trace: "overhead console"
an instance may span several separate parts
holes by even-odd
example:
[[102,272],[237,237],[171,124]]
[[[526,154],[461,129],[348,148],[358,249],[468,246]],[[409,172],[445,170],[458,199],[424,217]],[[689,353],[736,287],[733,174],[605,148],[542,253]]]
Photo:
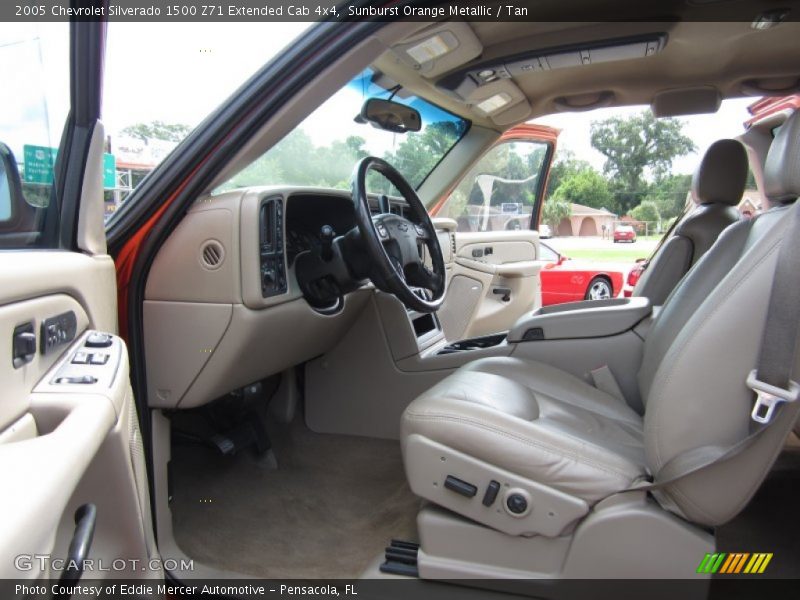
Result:
[[[649,35],[617,39],[584,44],[547,48],[482,62],[454,72],[438,80],[436,86],[466,102],[474,97],[479,88],[533,73],[550,71],[558,69],[625,60],[649,57],[661,52],[666,45],[667,36],[664,32]],[[510,99],[501,96],[494,101],[497,110],[506,105],[510,106]]]

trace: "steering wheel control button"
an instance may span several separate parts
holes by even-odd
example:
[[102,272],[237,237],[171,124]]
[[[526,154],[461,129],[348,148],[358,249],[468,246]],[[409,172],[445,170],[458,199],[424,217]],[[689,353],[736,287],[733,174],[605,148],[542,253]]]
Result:
[[516,517],[522,517],[526,515],[530,512],[531,506],[530,500],[528,494],[522,490],[518,489],[511,489],[506,493],[505,500],[505,506],[510,515]]
[[496,500],[500,489],[500,483],[492,479],[488,485],[485,492],[484,496],[482,500],[482,504],[487,507],[492,506]]
[[477,493],[477,487],[474,485],[457,478],[451,475],[447,475],[445,482],[444,487],[452,491],[468,498],[474,497]]
[[415,224],[414,226],[416,232],[418,236],[423,237],[426,235],[426,231],[421,225]]
[[80,351],[75,353],[71,362],[73,364],[88,364],[91,355],[85,352]]
[[109,359],[109,355],[104,353],[95,353],[90,355],[89,363],[93,365],[103,365],[107,363]]
[[112,345],[113,339],[111,335],[103,333],[92,333],[87,337],[85,344],[86,347],[95,348],[99,348],[108,347]]
[[389,234],[388,235],[388,231],[386,228],[383,224],[377,224],[376,228],[380,237],[384,238],[388,238]]
[[93,384],[97,382],[97,378],[89,375],[85,375],[81,376],[75,376],[61,377],[56,379],[55,384]]

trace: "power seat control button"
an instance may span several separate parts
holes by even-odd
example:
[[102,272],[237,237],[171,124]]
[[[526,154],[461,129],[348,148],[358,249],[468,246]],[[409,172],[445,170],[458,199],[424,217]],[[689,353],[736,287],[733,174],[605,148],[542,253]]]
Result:
[[482,504],[487,507],[491,506],[495,501],[498,495],[500,488],[500,483],[492,479],[488,485],[485,492],[484,496],[482,500]]
[[477,487],[474,485],[457,478],[451,475],[447,475],[445,482],[444,487],[450,490],[468,498],[474,497],[477,492]]
[[526,512],[528,507],[528,501],[523,495],[516,493],[511,493],[506,499],[506,504],[509,511],[514,514],[520,515]]

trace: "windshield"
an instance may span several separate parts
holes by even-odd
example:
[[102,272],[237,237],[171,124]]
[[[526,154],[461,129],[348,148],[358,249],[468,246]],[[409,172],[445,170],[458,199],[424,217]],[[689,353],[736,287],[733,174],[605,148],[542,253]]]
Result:
[[[469,122],[420,98],[406,94],[403,89],[376,77],[370,68],[352,80],[328,100],[276,145],[216,190],[220,192],[234,188],[259,185],[291,185],[349,189],[349,181],[355,162],[368,155],[381,157],[398,169],[416,189],[466,131]],[[371,97],[390,99],[417,109],[422,116],[422,129],[415,133],[394,133],[354,121],[365,100]],[[370,192],[392,193],[389,183],[372,172],[368,185]]]

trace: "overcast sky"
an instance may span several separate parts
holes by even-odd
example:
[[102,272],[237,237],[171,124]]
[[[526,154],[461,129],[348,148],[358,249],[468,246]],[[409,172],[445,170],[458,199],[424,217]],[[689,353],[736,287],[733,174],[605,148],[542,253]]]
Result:
[[[110,23],[107,42],[103,120],[112,139],[125,127],[135,123],[158,120],[195,126],[259,68],[311,24],[307,23],[147,23]],[[0,29],[0,107],[0,139],[10,144],[15,152],[20,153],[23,143],[56,146],[66,112],[67,86],[66,23],[49,23],[28,25],[1,23]],[[351,120],[360,101],[353,92],[331,101],[329,114],[346,113],[343,119],[315,117],[306,131],[319,145],[354,134],[368,138],[368,150],[381,154],[392,138],[364,126],[355,126]],[[553,115],[535,120],[562,129],[558,147],[569,149],[598,168],[602,167],[603,157],[590,147],[589,126],[591,120],[615,114],[630,114],[640,107]],[[714,140],[739,134],[748,115],[746,108],[754,99],[725,101],[717,114],[688,117],[685,132],[695,141],[701,152]],[[692,154],[675,162],[675,172],[691,172],[700,158]]]

